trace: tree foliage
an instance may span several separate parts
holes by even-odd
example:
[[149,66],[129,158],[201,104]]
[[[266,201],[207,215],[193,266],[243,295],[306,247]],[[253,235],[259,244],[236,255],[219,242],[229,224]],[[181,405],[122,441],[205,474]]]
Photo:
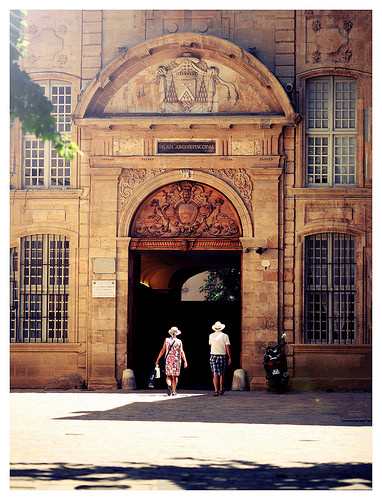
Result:
[[27,49],[28,42],[22,30],[26,25],[25,17],[26,12],[18,10],[12,10],[10,13],[10,116],[12,121],[18,118],[21,123],[21,127],[24,134],[32,134],[43,141],[51,141],[58,154],[68,160],[73,159],[76,153],[81,153],[76,143],[71,141],[69,137],[65,134],[60,134],[56,128],[56,121],[52,113],[53,109],[53,105],[46,97],[42,88],[37,83],[33,82],[25,71],[21,70],[18,62],[21,57],[25,57]]
[[206,279],[204,280],[205,284],[201,286],[199,290],[205,293],[205,300],[210,301],[239,301],[241,298],[241,273],[239,269],[231,268],[224,268],[209,271]]

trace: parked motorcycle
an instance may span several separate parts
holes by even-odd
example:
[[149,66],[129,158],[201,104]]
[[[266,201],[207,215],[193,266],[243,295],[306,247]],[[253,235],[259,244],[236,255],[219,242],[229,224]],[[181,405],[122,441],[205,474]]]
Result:
[[261,348],[265,351],[263,363],[265,369],[268,388],[268,391],[274,389],[279,393],[284,392],[287,388],[289,380],[289,375],[287,367],[287,359],[284,350],[286,343],[287,345],[285,332],[281,337],[281,342],[275,347]]

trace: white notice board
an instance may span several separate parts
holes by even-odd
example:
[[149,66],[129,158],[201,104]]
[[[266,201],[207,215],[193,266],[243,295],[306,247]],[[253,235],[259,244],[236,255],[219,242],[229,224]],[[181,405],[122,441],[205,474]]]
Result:
[[92,283],[92,297],[115,297],[116,295],[116,280],[93,280]]

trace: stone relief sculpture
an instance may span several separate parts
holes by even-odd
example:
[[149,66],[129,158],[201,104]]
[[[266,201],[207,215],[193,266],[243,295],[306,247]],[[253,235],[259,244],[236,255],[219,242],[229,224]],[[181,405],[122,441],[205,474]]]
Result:
[[145,87],[154,84],[158,86],[160,99],[159,107],[161,112],[165,113],[188,112],[198,113],[205,112],[212,112],[217,89],[220,85],[226,88],[226,99],[229,100],[233,99],[235,104],[239,98],[239,95],[234,84],[226,81],[220,77],[218,67],[209,66],[203,61],[186,52],[183,56],[176,59],[167,66],[158,66],[156,78],[151,81],[144,84],[138,94],[138,98],[145,96]]
[[196,182],[188,181],[180,181],[164,187],[148,198],[140,208],[134,220],[131,237],[146,238],[169,237],[167,238],[182,237],[239,237],[241,233],[240,224],[236,213],[229,201],[216,191]]
[[154,170],[138,169],[125,169],[119,181],[119,204],[120,206],[119,210],[123,210],[127,199],[132,195],[135,188],[147,179],[156,176],[166,171],[163,169]]
[[[313,63],[332,62],[342,62],[349,63],[353,57],[353,51],[350,47],[351,39],[350,35],[354,25],[354,20],[348,18],[345,12],[345,18],[343,13],[323,16],[319,19],[316,17],[312,19],[313,11],[307,11],[306,18],[307,26],[310,24],[314,37],[312,37],[310,30],[307,30],[306,45],[307,49],[309,43],[315,44],[316,48],[311,54]],[[326,43],[319,43],[324,39]],[[326,48],[323,54],[322,47]]]
[[252,200],[253,184],[251,179],[247,172],[243,169],[210,169],[209,172],[214,175],[224,178],[239,194],[245,203],[248,208],[252,209]]

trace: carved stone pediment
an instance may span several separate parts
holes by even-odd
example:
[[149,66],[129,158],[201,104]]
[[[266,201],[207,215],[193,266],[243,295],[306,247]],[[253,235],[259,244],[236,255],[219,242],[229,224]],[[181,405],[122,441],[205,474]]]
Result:
[[192,33],[175,33],[150,39],[124,51],[111,61],[85,89],[76,108],[76,118],[89,117],[133,116],[139,119],[147,115],[221,115],[232,114],[270,115],[274,117],[285,117],[294,123],[296,117],[288,96],[273,74],[258,60],[231,42],[210,36]]
[[214,66],[208,66],[206,62],[195,57],[191,57],[186,53],[181,57],[177,58],[171,62],[168,66],[159,66],[156,73],[156,78],[149,82],[146,82],[139,91],[137,97],[140,98],[145,95],[145,87],[154,85],[158,87],[157,92],[159,99],[159,107],[161,112],[168,113],[186,113],[191,112],[195,113],[212,112],[217,87],[225,87],[227,101],[232,100],[234,105],[240,97],[234,84],[224,80],[220,77],[218,67]]
[[219,192],[205,185],[190,181],[181,181],[163,187],[147,198],[138,210],[132,225],[131,236],[135,238],[209,238],[213,237],[224,238],[236,238],[242,235],[240,220],[231,202]]

